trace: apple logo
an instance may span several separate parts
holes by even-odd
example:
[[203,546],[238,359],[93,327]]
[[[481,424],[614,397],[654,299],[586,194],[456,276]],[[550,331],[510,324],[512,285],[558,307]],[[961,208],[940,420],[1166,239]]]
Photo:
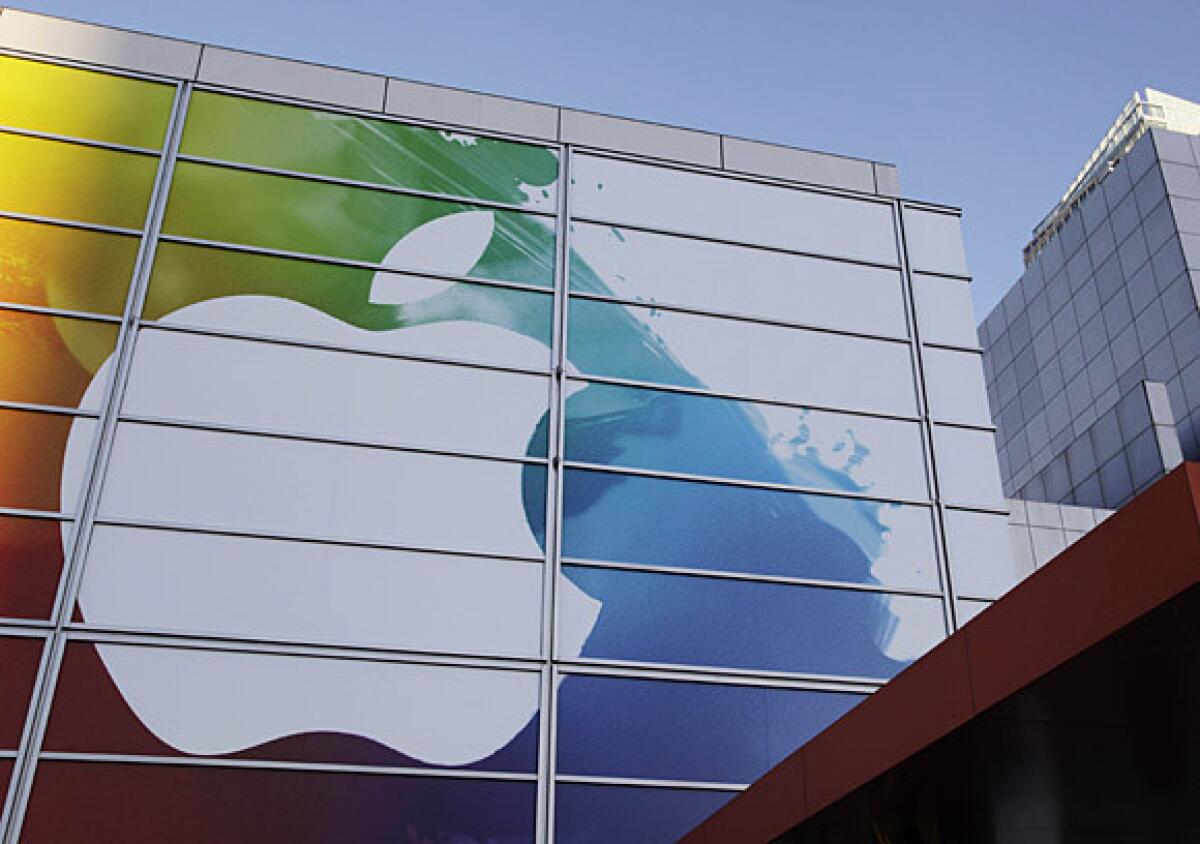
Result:
[[[322,731],[357,734],[429,764],[463,765],[485,758],[509,743],[539,711],[536,675],[461,668],[98,645],[98,652],[117,688],[138,718],[159,739],[184,754],[229,754],[289,735]],[[175,630],[214,630],[253,637],[311,639],[315,612],[338,614],[321,620],[322,629],[351,630],[358,641],[405,644],[399,631],[420,627],[432,641],[459,642],[464,624],[490,624],[501,648],[515,608],[528,604],[529,580],[514,580],[511,566],[475,564],[466,583],[461,566],[439,565],[437,555],[371,566],[368,577],[341,576],[338,554],[306,555],[297,543],[253,540],[243,566],[185,551],[190,540],[179,540],[168,570],[139,530],[116,529],[94,539],[78,601],[83,617],[117,620],[137,628],[140,619],[173,619]],[[171,498],[185,517],[189,506],[242,508],[267,524],[294,505],[297,476],[317,486],[331,470],[327,459],[246,478],[245,447],[231,447],[242,437],[149,425],[156,447],[113,452],[100,511],[119,498],[121,511],[154,514]],[[373,332],[349,325],[317,309],[278,297],[247,295],[212,299],[182,307],[161,322],[227,332],[274,333],[314,343],[401,353],[414,350],[453,357],[466,348],[486,348],[543,368],[549,355],[545,344],[499,325],[462,319]],[[129,387],[168,404],[203,406],[206,416],[236,418],[249,406],[283,419],[322,413],[321,395],[337,391],[290,365],[286,352],[255,362],[255,384],[228,377],[228,355],[198,355],[163,330],[151,353],[136,354]],[[486,250],[495,230],[491,211],[465,211],[429,221],[400,239],[380,264],[389,270],[417,267],[439,274],[466,275]],[[488,470],[454,491],[457,520],[486,511],[483,543],[514,554],[543,555],[522,507],[523,464],[487,462]],[[407,438],[431,440],[458,413],[478,414],[479,396],[466,395],[452,382],[415,376],[402,364],[387,383],[354,411],[395,419],[398,395],[434,409],[408,412],[397,426]],[[489,420],[495,450],[523,455],[546,406],[546,379],[529,378],[498,382],[500,412]],[[601,604],[562,576],[559,652],[567,658],[578,656],[599,615]],[[414,463],[384,488],[393,512],[448,483],[439,457]],[[370,289],[371,302],[398,305],[426,300],[456,283],[379,271]],[[380,486],[334,480],[337,510],[380,513]],[[75,423],[65,451],[61,488],[69,490],[82,480],[89,458],[86,426]],[[81,403],[98,402],[114,363],[111,357],[99,369]],[[291,452],[304,458],[341,447],[322,445]],[[368,460],[385,461],[397,452],[375,448]],[[281,588],[281,571],[299,579]],[[169,570],[169,588],[146,588],[161,583]],[[390,602],[403,610],[380,611]]]

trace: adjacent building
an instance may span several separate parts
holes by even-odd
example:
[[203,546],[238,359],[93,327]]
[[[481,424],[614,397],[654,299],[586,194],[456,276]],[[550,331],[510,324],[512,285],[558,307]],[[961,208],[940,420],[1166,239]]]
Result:
[[3,10],[0,14],[0,776],[5,843],[81,841],[669,842],[677,838],[1003,593],[1016,578],[956,209],[903,199],[890,165],[505,99]]

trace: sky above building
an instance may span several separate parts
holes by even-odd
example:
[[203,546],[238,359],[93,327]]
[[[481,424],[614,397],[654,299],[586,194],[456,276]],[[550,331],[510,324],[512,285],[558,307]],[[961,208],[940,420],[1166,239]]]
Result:
[[20,0],[16,8],[424,81],[897,163],[905,196],[962,206],[977,318],[981,319],[1022,272],[1021,251],[1035,225],[1053,206],[1133,90],[1147,86],[1200,100],[1200,63],[1196,59],[1200,4],[1192,0],[991,3],[937,0],[892,3],[749,0],[740,4],[707,0],[557,0],[463,0],[435,3],[371,0],[297,3],[293,0],[214,0],[189,4],[157,0]]

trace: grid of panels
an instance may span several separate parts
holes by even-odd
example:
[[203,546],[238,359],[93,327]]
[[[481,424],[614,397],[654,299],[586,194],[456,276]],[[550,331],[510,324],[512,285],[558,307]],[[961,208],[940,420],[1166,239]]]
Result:
[[[940,318],[913,322],[913,296],[960,321],[964,270],[956,219],[935,209],[897,205],[737,180],[181,88],[174,105],[157,93],[123,113],[144,132],[146,109],[164,109],[165,159],[106,122],[91,134],[7,104],[0,139],[54,144],[36,155],[98,154],[71,166],[120,186],[77,204],[3,189],[0,225],[15,228],[3,307],[21,320],[49,319],[82,377],[33,370],[13,380],[5,410],[60,421],[56,439],[21,440],[23,453],[54,457],[83,492],[79,505],[63,506],[70,484],[5,509],[3,518],[64,529],[13,543],[43,578],[48,547],[75,553],[58,607],[26,626],[52,643],[23,741],[2,752],[22,764],[5,810],[10,840],[68,839],[101,818],[59,811],[72,793],[88,792],[113,837],[129,837],[131,801],[169,793],[143,822],[178,840],[257,834],[241,792],[278,807],[297,839],[326,831],[306,810],[336,803],[377,826],[337,835],[378,835],[405,819],[417,829],[520,839],[618,838],[653,821],[665,841],[689,827],[942,637],[953,604],[942,537],[956,512],[1004,522],[997,492],[973,480],[995,474],[987,419],[950,399],[977,352]],[[90,85],[154,87],[153,83],[8,59],[7,73],[71,74]],[[26,284],[20,267],[49,267],[46,292]],[[29,232],[47,229],[82,246],[40,246]],[[745,227],[746,201],[768,206],[762,226]],[[710,198],[681,208],[668,182]],[[105,257],[118,281],[98,284],[94,259]],[[147,170],[122,156],[158,160],[142,199]],[[69,529],[78,514],[84,527],[77,552]]]

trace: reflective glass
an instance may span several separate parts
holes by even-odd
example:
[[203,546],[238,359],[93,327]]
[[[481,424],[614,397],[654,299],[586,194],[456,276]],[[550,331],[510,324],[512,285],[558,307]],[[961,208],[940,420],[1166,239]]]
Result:
[[154,755],[252,758],[275,761],[506,770],[531,773],[536,769],[539,674],[527,671],[494,670],[367,660],[82,643],[67,646],[44,747],[49,750]]
[[922,349],[926,387],[931,416],[940,421],[967,425],[988,426],[992,424],[981,357],[979,353],[926,347]]
[[15,750],[19,748],[22,731],[26,721],[27,712],[37,675],[44,641],[39,638],[13,637],[0,637],[0,677],[3,681],[4,694],[0,694],[0,749]]
[[960,628],[966,624],[990,606],[991,602],[987,601],[965,600],[961,599],[956,601],[957,615],[957,621]]
[[138,229],[144,224],[151,191],[158,166],[158,159],[152,156],[99,149],[71,143],[0,134],[0,160],[6,163],[0,171],[0,211],[5,211]]
[[831,407],[906,415],[915,413],[915,397],[908,344],[843,336],[819,332],[667,311],[649,307],[619,305],[572,298],[568,322],[568,359],[582,373],[688,387],[700,387],[767,399]]
[[175,86],[0,55],[0,125],[140,147],[157,148],[162,146],[175,94]]
[[556,787],[555,820],[555,841],[561,844],[593,844],[597,842],[637,842],[641,844],[672,844],[735,796],[738,792],[691,789],[645,788],[626,786],[601,786],[559,783]]
[[[956,594],[978,598],[996,599],[1005,593],[1025,575],[1014,556],[1008,521],[1005,515],[947,509],[944,520],[952,580]],[[1023,531],[1028,528],[1016,528]]]
[[169,234],[382,264],[390,269],[470,276],[552,287],[555,258],[554,220],[512,211],[482,209],[465,204],[185,162],[177,163],[162,230]]
[[66,536],[71,530],[71,523],[49,519],[0,516],[0,617],[35,619],[48,619],[52,609],[65,555]]
[[94,841],[253,844],[284,841],[290,844],[325,844],[334,840],[378,844],[386,842],[477,841],[530,842],[534,841],[536,790],[535,783],[306,771],[42,760],[38,766],[21,839],[39,842]]
[[921,499],[927,496],[923,445],[918,423],[614,385],[568,382],[566,409],[566,456],[568,460],[638,468]]
[[941,496],[946,502],[1005,509],[993,432],[935,425],[933,429],[933,443]]
[[907,336],[901,277],[899,271],[630,229],[576,222],[572,226],[571,290],[785,321],[899,337]]
[[[712,578],[566,566],[565,575],[601,605],[598,618],[581,654],[587,658],[889,679],[938,642],[945,634],[941,600],[934,598],[890,595],[866,591],[785,585]],[[571,608],[564,608],[563,618],[570,622]]]
[[551,294],[448,281],[176,243],[162,243],[158,248],[144,312],[146,318],[195,327],[258,334],[387,352],[436,356],[541,369],[549,369],[553,302]]
[[181,150],[184,154],[451,195],[554,210],[558,170],[557,154],[545,148],[448,131],[199,91],[190,100]]
[[0,409],[0,500],[0,506],[37,510],[73,512],[90,463],[92,439],[96,424],[94,419],[31,411]]
[[122,314],[139,244],[138,239],[132,236],[104,233],[61,226],[0,218],[0,301],[114,315]]
[[708,683],[569,675],[564,680],[558,696],[558,773],[564,774],[737,783],[750,783],[861,701],[863,695]]
[[938,588],[930,511],[927,507],[895,505],[831,496],[569,469],[564,480],[563,555],[568,557],[735,572],[778,575],[901,587]]
[[0,369],[0,400],[99,410],[109,377],[109,367],[104,365],[115,348],[120,327],[112,323],[66,318],[0,309],[0,359],[5,363]]

